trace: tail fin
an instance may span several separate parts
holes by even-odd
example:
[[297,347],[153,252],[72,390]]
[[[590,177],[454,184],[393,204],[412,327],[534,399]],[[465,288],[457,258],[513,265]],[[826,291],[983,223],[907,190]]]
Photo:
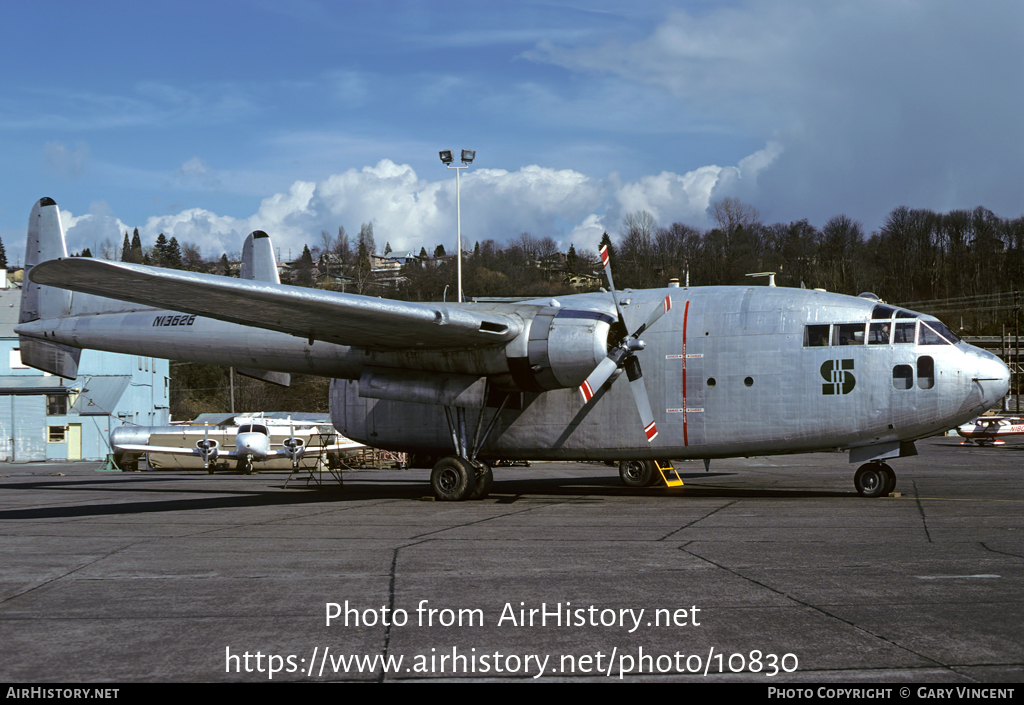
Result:
[[[67,258],[67,250],[58,206],[52,198],[44,197],[35,204],[30,215],[26,247],[24,273],[19,324],[42,319],[60,318],[71,313],[72,292],[31,282],[28,275],[35,265],[51,259]],[[52,374],[71,379],[76,377],[81,350],[53,342],[19,336],[20,355],[23,363]]]
[[[265,231],[257,230],[249,234],[243,244],[240,272],[239,278],[280,284],[275,255],[269,235]],[[290,386],[290,374],[286,373],[242,368],[236,368],[237,372],[245,376],[265,381],[280,386]]]
[[266,232],[258,230],[248,235],[243,245],[240,272],[239,278],[280,284],[279,274],[270,238]]

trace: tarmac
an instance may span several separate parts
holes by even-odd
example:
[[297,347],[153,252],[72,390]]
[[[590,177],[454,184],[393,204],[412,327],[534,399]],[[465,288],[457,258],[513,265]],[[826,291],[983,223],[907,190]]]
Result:
[[957,437],[919,441],[920,456],[895,460],[898,496],[866,500],[855,493],[846,453],[713,461],[708,473],[701,462],[677,463],[685,487],[632,489],[620,484],[616,469],[595,463],[559,463],[495,469],[495,487],[487,500],[453,503],[431,501],[427,469],[346,472],[344,487],[288,482],[284,473],[97,472],[98,463],[0,465],[0,681],[8,683],[350,681],[740,681],[773,686],[803,683],[902,684],[1020,683],[1024,678],[1024,439],[999,447],[960,447]]

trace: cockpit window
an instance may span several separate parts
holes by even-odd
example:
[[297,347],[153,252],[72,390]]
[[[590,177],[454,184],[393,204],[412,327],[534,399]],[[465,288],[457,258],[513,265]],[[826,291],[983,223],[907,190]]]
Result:
[[854,324],[842,324],[834,326],[832,344],[841,346],[846,345],[863,345],[865,341],[864,336],[866,326],[862,323]]
[[868,345],[884,345],[889,343],[889,339],[891,328],[891,323],[887,322],[872,322],[869,327]]
[[895,315],[896,318],[916,318],[919,316],[912,312],[904,310],[898,310]]
[[879,304],[873,308],[871,318],[874,319],[885,319],[892,318],[895,311],[895,309],[891,307]]
[[960,339],[942,324],[936,321],[922,321],[919,331],[918,342],[919,345],[937,345],[954,344]]
[[896,321],[894,331],[893,342],[897,344],[914,343],[916,323],[911,321]]
[[251,425],[243,425],[238,428],[238,433],[247,433],[251,432],[252,428]]
[[822,325],[809,325],[805,326],[804,347],[821,347],[829,345],[830,326],[827,324]]

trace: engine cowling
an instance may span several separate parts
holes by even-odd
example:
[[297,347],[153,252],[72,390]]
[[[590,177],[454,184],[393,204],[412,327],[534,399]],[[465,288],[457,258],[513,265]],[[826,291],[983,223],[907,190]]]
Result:
[[525,350],[517,345],[519,355],[509,355],[509,368],[516,386],[527,391],[545,391],[579,386],[593,370],[597,364],[607,356],[609,335],[612,325],[617,322],[614,316],[598,311],[578,310],[555,307],[543,307],[533,318],[528,329],[523,335],[527,336]]

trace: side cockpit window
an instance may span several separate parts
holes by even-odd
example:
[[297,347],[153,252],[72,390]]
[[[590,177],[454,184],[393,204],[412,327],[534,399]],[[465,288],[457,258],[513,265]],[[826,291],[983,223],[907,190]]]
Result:
[[805,325],[804,342],[804,347],[823,347],[829,345],[830,325],[826,324],[822,325]]
[[869,327],[868,340],[868,345],[888,345],[891,328],[891,322],[872,322]]
[[841,324],[833,327],[833,335],[832,344],[837,346],[854,345],[863,345],[865,341],[865,325],[862,323],[854,324]]
[[900,344],[914,343],[915,339],[915,335],[916,323],[912,321],[897,321],[895,324],[893,343]]

